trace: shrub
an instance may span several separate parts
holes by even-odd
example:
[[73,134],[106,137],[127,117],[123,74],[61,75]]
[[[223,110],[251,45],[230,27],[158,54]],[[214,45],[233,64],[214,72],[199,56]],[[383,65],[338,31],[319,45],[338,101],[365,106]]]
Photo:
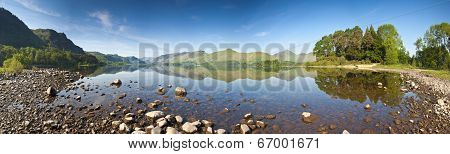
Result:
[[3,66],[4,71],[5,71],[9,73],[20,73],[24,68],[24,67],[20,61],[15,57],[8,59],[4,61]]

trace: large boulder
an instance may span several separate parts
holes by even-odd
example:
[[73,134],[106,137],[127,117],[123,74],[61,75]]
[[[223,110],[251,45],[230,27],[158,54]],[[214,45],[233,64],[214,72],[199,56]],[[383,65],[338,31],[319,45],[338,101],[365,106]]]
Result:
[[57,95],[57,93],[56,89],[52,87],[48,87],[46,91],[46,94],[49,96],[53,97]]

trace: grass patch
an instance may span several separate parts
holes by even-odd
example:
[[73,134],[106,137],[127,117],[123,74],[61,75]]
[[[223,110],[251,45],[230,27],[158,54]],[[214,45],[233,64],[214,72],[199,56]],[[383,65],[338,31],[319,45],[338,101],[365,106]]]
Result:
[[375,66],[375,68],[379,68],[390,69],[416,69],[417,67],[411,65],[405,64],[396,64],[392,65],[379,65]]
[[422,70],[424,71],[420,71],[423,73],[434,77],[443,79],[448,80],[450,80],[450,71],[442,70]]

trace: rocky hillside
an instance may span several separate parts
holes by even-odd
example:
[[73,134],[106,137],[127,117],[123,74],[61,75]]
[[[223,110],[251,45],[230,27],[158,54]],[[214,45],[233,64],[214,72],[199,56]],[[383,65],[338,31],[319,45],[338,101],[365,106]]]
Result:
[[76,53],[80,53],[84,52],[83,49],[76,45],[69,39],[68,39],[64,33],[59,33],[54,30],[50,29],[35,29],[37,30],[32,30],[34,34],[40,38],[46,45],[49,45],[58,49],[66,51],[71,51]]
[[17,48],[24,47],[34,47],[39,48],[45,46],[44,42],[30,30],[24,22],[23,22],[17,17],[7,10],[3,8],[0,8],[0,44],[12,46]]

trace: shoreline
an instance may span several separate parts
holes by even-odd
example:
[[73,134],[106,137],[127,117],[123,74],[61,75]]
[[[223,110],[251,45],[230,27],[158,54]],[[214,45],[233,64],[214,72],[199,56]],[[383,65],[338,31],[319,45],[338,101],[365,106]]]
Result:
[[[53,87],[58,91],[70,88],[82,88],[73,83],[84,76],[77,72],[62,71],[55,69],[41,69],[37,71],[26,70],[22,73],[15,75],[0,75],[0,134],[16,133],[21,134],[25,134],[29,133],[36,134],[54,133],[61,134],[75,134],[79,133],[83,134],[98,133],[106,134],[125,133],[169,133],[167,129],[164,130],[151,128],[147,128],[148,125],[158,126],[159,122],[172,126],[171,133],[178,133],[242,133],[242,128],[261,129],[267,125],[256,120],[250,124],[241,124],[233,125],[234,129],[230,130],[218,129],[212,129],[213,122],[203,120],[191,121],[185,128],[196,129],[192,132],[183,129],[183,121],[179,122],[175,115],[164,115],[165,120],[159,120],[164,117],[161,115],[153,117],[148,121],[147,113],[158,110],[146,109],[136,113],[130,113],[124,109],[118,109],[114,116],[99,117],[94,115],[99,112],[106,112],[101,106],[89,105],[79,107],[75,107],[69,104],[61,104],[52,101],[55,99],[44,94],[48,87]],[[418,72],[410,70],[406,70],[374,68],[357,68],[375,71],[390,71],[402,74],[405,84],[411,85],[413,81],[415,86],[411,86],[406,90],[417,93],[423,99],[419,101],[411,100],[406,101],[410,110],[409,117],[423,119],[412,124],[414,129],[407,131],[405,127],[411,128],[409,123],[410,119],[395,119],[402,122],[398,127],[387,127],[390,133],[450,133],[448,129],[450,122],[449,91],[447,87],[450,86],[449,81],[427,76]],[[85,113],[80,116],[72,112]],[[127,118],[132,119],[131,123],[126,121]],[[143,121],[147,121],[142,124],[138,123]],[[118,105],[117,101],[114,105]]]

